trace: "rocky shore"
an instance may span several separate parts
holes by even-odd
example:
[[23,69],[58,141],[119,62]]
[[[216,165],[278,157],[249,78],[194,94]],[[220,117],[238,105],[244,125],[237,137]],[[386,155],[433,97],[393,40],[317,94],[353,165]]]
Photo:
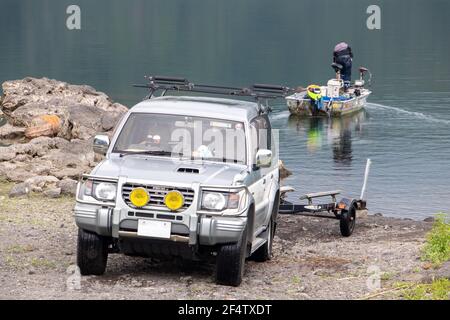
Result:
[[30,78],[19,80],[3,82],[3,95],[0,101],[0,108],[2,116],[7,123],[0,127],[0,178],[16,183],[8,194],[12,197],[22,196],[32,192],[41,192],[50,197],[57,197],[63,194],[74,194],[76,182],[80,175],[89,172],[100,159],[94,153],[91,146],[93,136],[98,133],[110,134],[114,126],[120,118],[128,110],[125,106],[113,102],[106,94],[99,92],[87,85],[72,85],[67,83],[45,78],[40,79]]

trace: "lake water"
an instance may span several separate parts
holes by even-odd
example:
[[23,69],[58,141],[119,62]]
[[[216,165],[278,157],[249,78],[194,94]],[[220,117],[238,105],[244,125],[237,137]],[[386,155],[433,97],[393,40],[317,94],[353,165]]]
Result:
[[[272,83],[292,86],[324,83],[334,75],[330,66],[332,49],[336,42],[345,40],[350,43],[355,54],[353,75],[360,64],[369,67],[374,76],[371,95],[366,111],[349,118],[333,120],[323,119],[296,120],[290,117],[283,102],[275,103],[273,115],[274,126],[281,130],[281,157],[295,174],[286,181],[297,188],[297,194],[339,188],[349,195],[359,196],[366,159],[371,158],[373,162],[367,192],[368,204],[371,211],[399,217],[421,218],[450,208],[450,44],[448,40],[450,3],[446,0],[375,1],[381,7],[381,30],[369,30],[366,26],[366,9],[373,1],[359,0],[349,1],[314,0],[296,1],[244,0],[210,1],[186,0],[159,1],[137,0],[125,1],[1,0],[0,8],[0,81],[28,76],[53,78],[74,83],[87,83],[108,94],[115,100],[130,106],[138,102],[146,93],[129,85],[143,81],[143,75],[156,74],[184,76],[194,82],[243,86],[255,83]],[[66,7],[74,2],[81,7],[81,30],[69,31],[66,27]]]

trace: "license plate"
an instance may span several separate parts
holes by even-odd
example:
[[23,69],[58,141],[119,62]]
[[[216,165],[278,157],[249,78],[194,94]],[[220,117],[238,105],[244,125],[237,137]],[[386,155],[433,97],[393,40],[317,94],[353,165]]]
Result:
[[140,219],[138,221],[138,228],[137,232],[138,236],[157,238],[169,239],[171,234],[171,222],[160,221],[156,221]]

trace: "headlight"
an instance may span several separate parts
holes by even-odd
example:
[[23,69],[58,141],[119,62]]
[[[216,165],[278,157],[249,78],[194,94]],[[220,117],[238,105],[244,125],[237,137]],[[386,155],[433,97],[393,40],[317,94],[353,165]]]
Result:
[[220,193],[205,192],[203,195],[202,202],[202,206],[204,209],[211,210],[221,211],[221,210],[225,209],[227,203],[226,198],[224,194]]
[[116,196],[116,193],[117,189],[115,184],[103,182],[97,183],[94,182],[93,191],[94,197],[99,200],[114,200]]
[[236,209],[239,207],[239,203],[240,197],[239,193],[230,193],[208,192],[203,192],[202,201],[202,209],[220,211],[227,209]]
[[98,182],[91,180],[87,180],[84,184],[84,189],[83,193],[84,195],[96,198],[98,200],[115,200],[116,196],[117,188],[116,184],[107,182]]

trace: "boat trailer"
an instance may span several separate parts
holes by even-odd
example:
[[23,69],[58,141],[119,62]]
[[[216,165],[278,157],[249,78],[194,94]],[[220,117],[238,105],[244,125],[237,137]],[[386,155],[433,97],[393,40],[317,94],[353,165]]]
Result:
[[[286,200],[286,194],[296,190],[289,186],[282,187],[280,191],[280,199],[279,214],[289,214],[313,217],[336,219],[340,221],[340,231],[342,236],[347,237],[353,233],[356,222],[357,210],[366,210],[366,201],[364,200],[364,196],[368,178],[371,162],[368,158],[366,166],[363,186],[361,192],[360,199],[342,198],[337,202],[337,197],[341,192],[340,190],[312,193],[305,194],[298,199],[303,200],[307,200],[308,204],[295,204]],[[332,202],[315,204],[313,203],[313,199],[318,198],[327,197],[327,195],[331,197]]]

